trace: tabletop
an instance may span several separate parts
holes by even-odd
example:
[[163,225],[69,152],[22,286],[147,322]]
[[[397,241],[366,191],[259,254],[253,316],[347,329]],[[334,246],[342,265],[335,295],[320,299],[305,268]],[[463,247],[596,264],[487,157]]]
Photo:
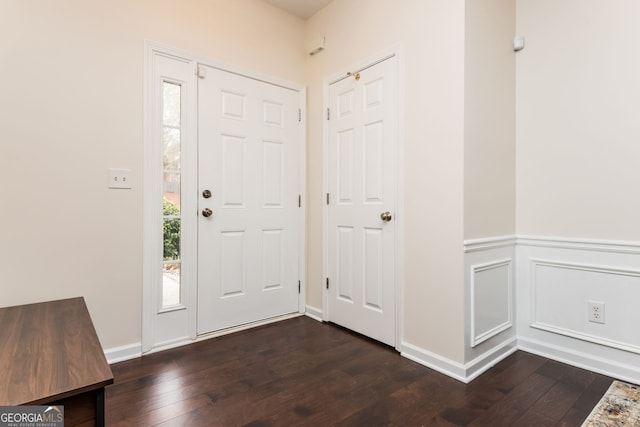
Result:
[[0,308],[0,405],[42,404],[56,401],[64,398],[104,387],[113,382],[113,375],[107,362],[83,297],[9,307]]

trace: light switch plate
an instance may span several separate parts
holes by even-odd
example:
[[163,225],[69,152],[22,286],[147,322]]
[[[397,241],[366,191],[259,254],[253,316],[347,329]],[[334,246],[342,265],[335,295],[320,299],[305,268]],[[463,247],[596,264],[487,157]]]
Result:
[[130,177],[130,169],[119,169],[109,168],[108,171],[108,188],[115,189],[131,189],[132,187]]

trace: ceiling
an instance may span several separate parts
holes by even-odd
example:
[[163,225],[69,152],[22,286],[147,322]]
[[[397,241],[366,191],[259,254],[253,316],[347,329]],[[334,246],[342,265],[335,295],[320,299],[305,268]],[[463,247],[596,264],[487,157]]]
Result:
[[284,10],[305,20],[330,3],[333,0],[264,0],[264,1]]

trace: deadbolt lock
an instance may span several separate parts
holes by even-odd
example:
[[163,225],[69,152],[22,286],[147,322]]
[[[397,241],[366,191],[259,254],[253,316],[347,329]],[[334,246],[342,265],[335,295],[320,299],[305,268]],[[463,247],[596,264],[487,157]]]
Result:
[[202,192],[202,196],[207,199],[211,197],[212,195],[211,191],[207,189],[206,189]]

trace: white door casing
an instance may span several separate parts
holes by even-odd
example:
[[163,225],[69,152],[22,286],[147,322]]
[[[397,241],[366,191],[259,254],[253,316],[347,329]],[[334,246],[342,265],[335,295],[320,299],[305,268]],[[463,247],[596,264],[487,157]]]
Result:
[[[328,86],[328,155],[327,178],[328,206],[326,211],[328,228],[327,237],[327,314],[328,320],[393,346],[397,346],[396,237],[397,191],[398,98],[397,55],[391,56],[335,82]],[[383,220],[381,214],[390,213],[391,220]]]
[[[300,126],[299,95],[296,91],[208,66],[200,65],[199,94],[199,168],[198,297],[197,329],[199,335],[298,311],[299,262],[298,255],[299,231],[299,142]],[[203,197],[204,190],[211,191],[211,198]],[[209,208],[212,213],[207,217],[202,213]]]

